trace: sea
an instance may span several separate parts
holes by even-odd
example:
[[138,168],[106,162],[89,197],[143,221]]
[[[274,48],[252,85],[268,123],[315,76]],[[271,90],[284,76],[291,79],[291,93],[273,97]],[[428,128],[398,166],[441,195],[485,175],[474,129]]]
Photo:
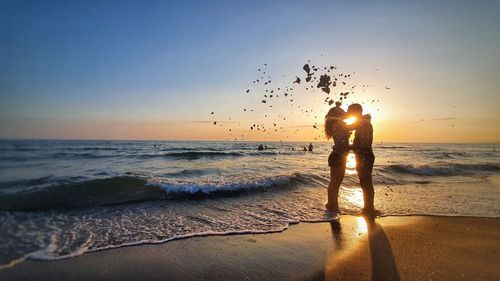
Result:
[[[137,141],[18,140],[1,140],[0,145],[0,270],[27,260],[57,260],[81,255],[90,252],[146,243],[151,244],[196,236],[244,233],[263,233],[283,231],[294,223],[324,221],[324,207],[329,179],[328,156],[331,150],[331,143],[315,141],[313,152],[302,150],[310,143],[292,142],[262,142],[268,148],[262,151],[256,149],[261,142],[138,141]],[[373,145],[376,158],[373,174],[376,207],[386,216],[432,215],[451,216],[500,217],[500,153],[493,144],[432,144],[378,143]],[[356,174],[354,157],[351,153],[348,157],[347,169],[340,193],[340,207],[343,214],[357,214],[363,206],[362,194]]]

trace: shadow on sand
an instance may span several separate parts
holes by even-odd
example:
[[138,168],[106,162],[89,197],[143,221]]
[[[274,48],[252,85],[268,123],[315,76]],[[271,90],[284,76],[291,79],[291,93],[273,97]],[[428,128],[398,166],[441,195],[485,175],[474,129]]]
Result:
[[400,277],[397,268],[389,240],[383,229],[374,219],[364,218],[367,224],[369,244],[372,267],[372,280],[377,281],[381,280],[388,281],[399,281]]
[[[366,225],[366,229],[368,233],[368,239],[372,271],[371,280],[376,281],[401,281],[397,268],[389,240],[381,226],[372,219],[364,218]],[[344,249],[345,239],[344,235],[353,235],[343,233],[340,221],[334,221],[330,223],[332,234],[336,247],[336,251],[348,250],[349,249]],[[338,279],[335,273],[331,276],[325,275],[325,272],[319,272],[307,280],[341,280],[343,279]],[[356,272],[346,273],[349,277],[360,276]],[[351,270],[357,270],[358,267],[354,266]],[[369,274],[367,277],[369,280]]]
[[343,247],[342,232],[342,228],[339,220],[334,221],[330,222],[330,225],[333,237],[335,242],[336,248],[337,250],[341,250]]

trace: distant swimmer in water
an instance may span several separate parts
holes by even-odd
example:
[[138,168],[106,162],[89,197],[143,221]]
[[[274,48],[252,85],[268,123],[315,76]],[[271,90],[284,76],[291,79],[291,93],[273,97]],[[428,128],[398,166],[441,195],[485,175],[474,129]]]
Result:
[[307,151],[307,149],[304,145],[303,150],[303,151]]
[[264,150],[264,147],[261,143],[258,147],[259,152],[260,151]]
[[374,205],[374,190],[372,180],[372,174],[375,158],[372,148],[373,136],[373,127],[371,123],[371,115],[363,115],[363,109],[361,105],[356,103],[350,105],[347,112],[348,116],[356,119],[355,120],[350,129],[355,129],[355,134],[352,146],[352,149],[355,155],[356,161],[356,168],[361,187],[363,191],[364,207],[361,214],[373,217],[377,215]]
[[314,147],[311,142],[308,147],[308,150],[312,152]]

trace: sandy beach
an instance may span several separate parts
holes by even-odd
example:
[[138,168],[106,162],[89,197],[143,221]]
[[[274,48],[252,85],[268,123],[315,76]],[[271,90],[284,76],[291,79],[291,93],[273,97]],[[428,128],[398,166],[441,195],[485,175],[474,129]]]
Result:
[[[0,1],[0,281],[142,280],[381,280],[489,280],[500,281],[500,51],[500,1],[318,1],[119,1]],[[380,216],[369,221],[360,214]]]
[[280,233],[197,237],[153,245],[143,245],[89,253],[75,258],[56,261],[28,261],[0,272],[0,280],[9,280],[499,280],[500,269],[497,265],[500,255],[500,218],[437,217],[423,216],[389,217],[377,219],[375,225],[367,225],[363,218],[352,216],[343,216],[338,223],[299,223]]

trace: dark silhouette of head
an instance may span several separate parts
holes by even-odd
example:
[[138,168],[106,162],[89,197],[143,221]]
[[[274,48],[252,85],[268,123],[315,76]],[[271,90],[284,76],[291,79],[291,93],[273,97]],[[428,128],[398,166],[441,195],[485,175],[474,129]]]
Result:
[[350,117],[354,117],[358,118],[362,116],[363,112],[363,109],[361,105],[357,103],[355,103],[350,105],[349,105],[347,113]]
[[331,108],[325,117],[325,123],[324,128],[326,137],[329,139],[333,136],[333,125],[344,120],[345,118],[346,112],[338,105],[336,106]]

